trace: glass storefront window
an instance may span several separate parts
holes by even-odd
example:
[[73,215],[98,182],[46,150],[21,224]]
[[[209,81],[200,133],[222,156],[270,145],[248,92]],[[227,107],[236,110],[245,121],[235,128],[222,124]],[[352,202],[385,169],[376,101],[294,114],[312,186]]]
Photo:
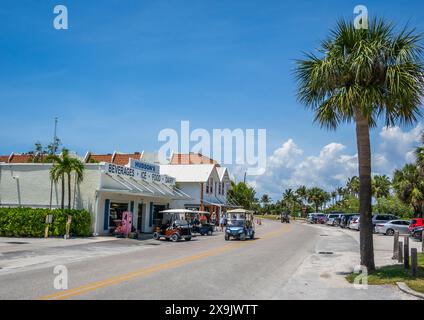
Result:
[[123,212],[128,211],[128,203],[111,202],[110,204],[109,219],[109,226],[110,228],[114,228],[118,226],[122,220],[122,216]]
[[165,205],[154,205],[153,208],[153,221],[154,225],[158,226],[161,225],[163,217],[163,213],[159,212],[167,209]]

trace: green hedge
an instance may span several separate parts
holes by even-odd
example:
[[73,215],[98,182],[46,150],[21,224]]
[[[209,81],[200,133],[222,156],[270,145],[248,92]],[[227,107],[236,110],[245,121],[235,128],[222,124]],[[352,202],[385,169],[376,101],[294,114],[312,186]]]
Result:
[[70,233],[74,236],[89,236],[91,233],[91,217],[89,212],[84,210],[65,210],[63,211],[59,209],[52,210],[48,209],[18,208],[0,208],[0,236],[19,237],[44,237],[46,215],[53,214],[53,221],[49,229],[49,236],[63,236],[65,233],[65,228],[68,214],[72,216],[72,221]]

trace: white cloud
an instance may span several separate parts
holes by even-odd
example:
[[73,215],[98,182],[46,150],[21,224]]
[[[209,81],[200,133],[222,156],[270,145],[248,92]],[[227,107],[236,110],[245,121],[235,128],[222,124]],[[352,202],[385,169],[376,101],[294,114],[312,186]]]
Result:
[[[346,154],[346,146],[340,143],[333,142],[323,146],[318,155],[305,155],[305,151],[298,146],[293,139],[288,139],[268,157],[266,172],[260,176],[249,177],[248,182],[256,188],[258,195],[268,193],[275,200],[279,199],[284,189],[289,188],[295,189],[301,185],[306,185],[307,187],[318,186],[328,190],[332,190],[339,186],[344,185],[348,178],[358,174],[357,154]],[[403,131],[400,127],[383,128],[379,135],[380,140],[377,145],[372,161],[373,173],[391,175],[394,169],[402,166],[407,162],[414,161],[413,151],[419,141],[421,133],[424,128],[421,123],[409,131]],[[243,169],[239,168],[235,171],[241,173]]]

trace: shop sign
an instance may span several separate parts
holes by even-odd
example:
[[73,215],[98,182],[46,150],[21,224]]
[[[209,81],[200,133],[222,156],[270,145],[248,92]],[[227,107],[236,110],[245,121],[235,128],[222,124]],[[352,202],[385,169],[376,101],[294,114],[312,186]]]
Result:
[[144,180],[148,182],[152,182],[152,181],[161,183],[170,184],[175,184],[175,179],[168,176],[146,171],[134,169],[129,167],[121,166],[109,163],[105,167],[105,172],[110,174],[114,174],[124,176],[131,177],[135,179],[139,179]]
[[138,160],[134,159],[130,159],[129,166],[131,168],[143,171],[151,172],[157,174],[161,173],[160,172],[160,168],[159,165],[154,164],[143,161]]

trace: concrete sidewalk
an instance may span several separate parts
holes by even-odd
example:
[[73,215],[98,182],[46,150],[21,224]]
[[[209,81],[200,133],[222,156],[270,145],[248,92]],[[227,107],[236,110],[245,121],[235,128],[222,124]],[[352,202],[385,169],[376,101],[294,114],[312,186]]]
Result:
[[148,248],[147,244],[153,240],[151,234],[146,234],[137,239],[127,239],[112,237],[94,237],[65,239],[61,238],[14,238],[4,237],[0,238],[0,274],[14,272],[31,268],[36,268],[87,259],[123,253],[141,249]]
[[[345,276],[353,271],[356,266],[360,264],[358,233],[353,231],[321,225],[307,225],[320,231],[320,237],[315,246],[315,253],[306,258],[283,289],[287,298],[294,299],[306,299],[321,300],[325,299],[340,300],[415,300],[415,298],[402,292],[395,286],[373,286],[369,285],[366,289],[357,289],[345,279]],[[386,265],[393,262],[391,259],[393,237],[389,237],[383,238],[376,235],[376,265]]]

